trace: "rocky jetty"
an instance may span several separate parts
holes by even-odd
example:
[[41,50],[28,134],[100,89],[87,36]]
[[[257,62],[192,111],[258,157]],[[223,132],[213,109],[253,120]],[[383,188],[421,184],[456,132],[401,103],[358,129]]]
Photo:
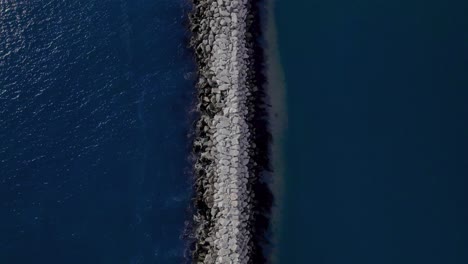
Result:
[[197,263],[257,263],[259,242],[257,238],[258,225],[263,226],[261,212],[256,196],[259,185],[259,174],[267,164],[265,149],[267,136],[265,122],[260,116],[264,116],[262,105],[258,74],[258,55],[255,54],[256,44],[254,35],[256,27],[256,18],[252,10],[252,0],[194,0],[194,10],[190,18],[192,35],[191,44],[195,51],[199,70],[197,87],[199,102],[197,106],[200,115],[196,127],[196,136],[194,144],[194,151],[196,156],[195,169],[196,180],[195,189],[195,206],[197,210],[193,229],[195,240],[192,259]]

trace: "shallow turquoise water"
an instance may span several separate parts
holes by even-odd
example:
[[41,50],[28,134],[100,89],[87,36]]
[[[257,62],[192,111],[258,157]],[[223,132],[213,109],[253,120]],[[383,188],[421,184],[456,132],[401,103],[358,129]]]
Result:
[[276,12],[281,59],[286,78],[287,102],[289,110],[285,152],[286,160],[285,195],[281,240],[278,246],[280,263],[351,264],[468,263],[468,202],[467,198],[468,174],[468,106],[468,60],[467,3],[460,1],[363,1],[278,0]]

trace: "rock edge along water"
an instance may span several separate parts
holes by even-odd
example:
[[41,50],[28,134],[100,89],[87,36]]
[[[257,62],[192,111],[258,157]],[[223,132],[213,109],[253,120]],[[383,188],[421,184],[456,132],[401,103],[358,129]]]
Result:
[[[196,138],[194,144],[194,151],[196,155],[195,170],[196,177],[195,206],[197,210],[195,217],[194,234],[196,240],[193,251],[193,260],[197,263],[259,263],[264,261],[260,248],[261,233],[267,226],[266,214],[270,205],[271,195],[260,180],[260,172],[268,166],[267,143],[269,137],[266,127],[265,113],[262,100],[264,96],[261,88],[258,84],[262,81],[258,63],[262,59],[253,34],[259,30],[252,1],[201,0],[194,2],[194,11],[191,15],[191,29],[193,34],[191,44],[195,51],[199,70],[199,77],[197,85],[199,102],[197,107],[200,115],[196,128]],[[264,192],[262,200],[255,197],[260,191]]]

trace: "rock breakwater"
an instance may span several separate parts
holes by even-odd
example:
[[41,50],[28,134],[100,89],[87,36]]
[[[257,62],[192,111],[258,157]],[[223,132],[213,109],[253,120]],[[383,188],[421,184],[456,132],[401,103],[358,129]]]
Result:
[[[260,84],[261,80],[260,66],[262,57],[258,49],[254,35],[259,29],[252,0],[194,0],[194,10],[190,18],[192,34],[191,45],[195,50],[199,71],[197,87],[199,102],[197,106],[200,116],[196,126],[196,137],[194,142],[196,183],[195,198],[194,236],[196,240],[193,251],[193,258],[195,263],[261,263],[263,258],[259,249],[261,233],[267,226],[267,215],[271,196],[260,178],[260,174],[268,166],[267,143],[269,136],[267,132],[263,101],[264,95]],[[262,198],[257,198],[261,191]]]

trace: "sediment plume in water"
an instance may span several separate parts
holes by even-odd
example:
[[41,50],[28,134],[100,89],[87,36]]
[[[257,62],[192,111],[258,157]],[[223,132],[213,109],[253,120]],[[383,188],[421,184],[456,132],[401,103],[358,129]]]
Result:
[[195,263],[262,263],[267,262],[262,249],[266,241],[266,234],[269,224],[269,215],[272,203],[272,196],[267,183],[263,178],[269,171],[268,145],[270,138],[267,127],[267,118],[263,82],[263,52],[256,40],[261,32],[258,11],[257,1],[241,0],[194,0],[194,9],[190,17],[190,25],[192,33],[191,45],[195,52],[198,66],[198,105],[199,119],[196,125],[196,133],[194,141],[195,168],[195,213],[192,231],[194,239],[192,258]]

